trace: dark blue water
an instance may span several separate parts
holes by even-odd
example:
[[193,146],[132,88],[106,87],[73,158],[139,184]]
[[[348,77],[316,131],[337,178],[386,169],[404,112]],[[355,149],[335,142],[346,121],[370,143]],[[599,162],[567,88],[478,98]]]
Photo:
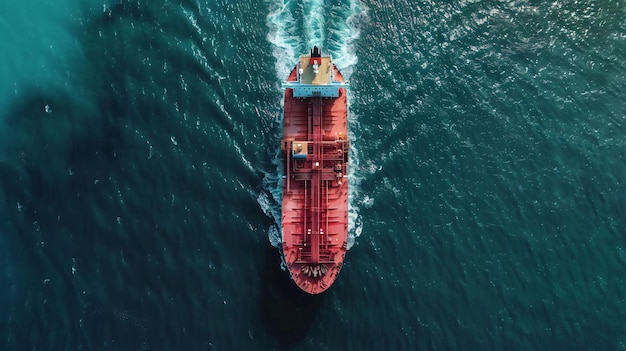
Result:
[[[534,1],[394,2],[309,0],[219,1],[29,1],[0,3],[0,208],[0,350],[226,350],[237,349],[370,350],[626,350],[626,2],[620,0],[540,2]],[[300,293],[281,266],[279,243],[279,146],[282,113],[280,84],[299,55],[314,44],[331,53],[351,84],[350,101],[351,162],[350,227],[351,247],[339,279],[327,293],[313,297]]]

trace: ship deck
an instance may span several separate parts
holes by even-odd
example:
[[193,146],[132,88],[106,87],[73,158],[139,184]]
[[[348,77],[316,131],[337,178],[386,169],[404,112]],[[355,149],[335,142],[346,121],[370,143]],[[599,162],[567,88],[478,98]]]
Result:
[[[347,135],[348,129],[346,92],[344,88],[339,88],[339,98],[324,98],[317,96],[306,98],[294,98],[292,89],[286,89],[284,109],[283,164],[282,238],[285,261],[296,284],[305,291],[314,294],[324,291],[333,283],[342,266],[347,246],[348,216],[348,186],[347,175],[349,145]],[[335,80],[343,81],[341,74],[329,61],[328,68],[334,70],[333,75]],[[288,81],[297,81],[297,72],[294,68]],[[323,66],[319,66],[321,74]]]
[[316,74],[314,73],[313,66],[310,62],[310,58],[308,56],[304,56],[300,58],[300,66],[303,70],[303,73],[301,77],[301,82],[304,84],[312,84],[314,85],[329,84],[331,80],[331,70],[333,65],[329,56],[323,56],[319,58],[318,66],[318,73]]

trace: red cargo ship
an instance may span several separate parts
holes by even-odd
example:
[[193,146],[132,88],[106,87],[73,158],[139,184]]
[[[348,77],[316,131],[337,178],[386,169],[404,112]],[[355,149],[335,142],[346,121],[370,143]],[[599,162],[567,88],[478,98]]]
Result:
[[284,107],[284,131],[282,145],[283,173],[282,216],[282,248],[285,262],[295,283],[303,290],[311,294],[318,294],[328,289],[336,279],[342,267],[347,247],[348,225],[348,184],[347,173],[349,149],[346,90],[348,86],[329,56],[322,56],[318,47],[314,47],[309,55],[302,56],[283,86],[285,90]]

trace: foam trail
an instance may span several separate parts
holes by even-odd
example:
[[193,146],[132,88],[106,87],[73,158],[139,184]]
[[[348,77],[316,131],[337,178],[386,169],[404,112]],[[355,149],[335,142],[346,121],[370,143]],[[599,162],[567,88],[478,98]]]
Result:
[[324,0],[305,0],[303,3],[305,10],[304,16],[305,24],[306,47],[311,48],[316,45],[321,47],[325,42],[324,27],[325,11]]
[[327,45],[327,49],[330,53],[336,66],[342,71],[343,76],[348,80],[354,68],[358,62],[358,58],[355,52],[355,44],[360,35],[360,24],[368,19],[368,8],[359,0],[350,0],[349,9],[341,13],[345,20],[334,20],[329,23],[328,31],[329,35]]
[[348,201],[349,205],[348,210],[348,250],[354,245],[356,238],[360,236],[362,232],[362,219],[359,212],[358,200],[360,197],[360,193],[359,189],[360,183],[363,178],[359,171],[358,150],[354,147],[353,136],[348,136],[351,142],[351,146],[349,152],[349,163],[350,167],[348,173],[348,180],[349,184],[348,195]]
[[302,37],[297,34],[298,26],[294,16],[295,9],[297,6],[297,0],[286,0],[282,1],[277,1],[270,5],[270,12],[267,18],[267,23],[269,30],[267,38],[273,47],[273,55],[276,59],[276,71],[280,81],[285,80],[291,69],[295,60],[299,55],[303,47],[301,43]]
[[[364,207],[368,208],[373,205],[374,199],[361,192],[360,184],[367,174],[373,173],[375,169],[371,163],[363,162],[362,156],[359,154],[357,138],[355,134],[360,134],[359,131],[361,130],[358,118],[354,113],[349,113],[348,118],[350,127],[348,136],[350,141],[348,181],[349,181],[348,200],[349,205],[348,212],[348,250],[352,247],[362,232],[363,228],[362,218],[360,214],[360,209]],[[349,107],[351,103],[351,94],[347,94]]]
[[[277,248],[281,248],[281,224],[282,208],[281,204],[282,198],[282,181],[281,177],[282,171],[282,165],[280,155],[280,150],[278,147],[273,155],[272,164],[275,168],[271,171],[264,171],[263,187],[264,191],[259,194],[257,201],[267,216],[274,219],[275,223],[271,225],[268,231],[268,237],[271,244]],[[276,145],[280,145],[281,136],[274,136],[272,139]]]

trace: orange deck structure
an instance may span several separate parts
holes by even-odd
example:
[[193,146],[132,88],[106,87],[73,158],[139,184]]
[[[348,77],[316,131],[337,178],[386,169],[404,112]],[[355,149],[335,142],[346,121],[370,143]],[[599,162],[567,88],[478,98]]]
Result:
[[348,116],[346,94],[347,85],[339,71],[331,61],[330,56],[322,56],[318,48],[314,47],[309,55],[302,56],[284,84],[285,91],[284,104],[284,131],[282,145],[283,174],[282,217],[282,250],[286,264],[295,283],[303,290],[311,294],[318,294],[328,289],[334,282],[342,267],[347,247],[348,223]]

